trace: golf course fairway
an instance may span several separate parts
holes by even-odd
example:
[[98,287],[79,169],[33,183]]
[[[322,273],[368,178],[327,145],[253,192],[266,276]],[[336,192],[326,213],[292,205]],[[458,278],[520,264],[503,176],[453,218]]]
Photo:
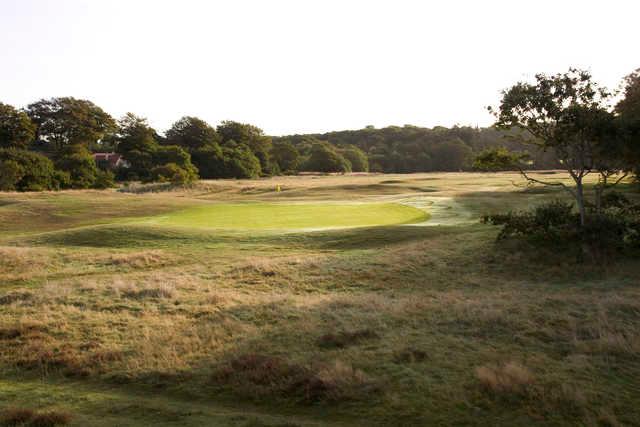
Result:
[[163,225],[218,229],[260,229],[267,230],[290,229],[315,229],[357,227],[403,224],[422,222],[428,219],[428,214],[422,210],[409,206],[393,203],[346,203],[342,204],[328,203],[280,204],[273,203],[246,203],[242,204],[216,204],[195,207],[152,218],[154,224]]

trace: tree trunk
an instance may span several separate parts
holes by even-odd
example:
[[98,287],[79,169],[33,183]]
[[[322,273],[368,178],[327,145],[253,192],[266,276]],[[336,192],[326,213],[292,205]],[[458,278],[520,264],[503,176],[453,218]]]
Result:
[[578,179],[576,179],[576,200],[578,207],[580,215],[580,223],[581,227],[585,225],[586,217],[586,213],[584,200],[584,196],[582,179],[581,177]]

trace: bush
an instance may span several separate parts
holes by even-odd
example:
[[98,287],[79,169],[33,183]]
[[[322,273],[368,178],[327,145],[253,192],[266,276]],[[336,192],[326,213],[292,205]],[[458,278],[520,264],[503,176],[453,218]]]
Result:
[[13,160],[5,160],[0,162],[0,191],[12,191],[16,190],[15,186],[23,177],[25,172],[23,167],[17,162]]
[[170,182],[176,185],[182,185],[190,183],[197,179],[197,174],[194,168],[190,170],[181,167],[174,163],[169,163],[161,166],[157,166],[152,169],[150,178],[152,181],[163,182]]
[[497,240],[509,238],[523,238],[537,245],[551,245],[555,248],[563,247],[566,251],[577,250],[580,258],[588,254],[594,260],[604,260],[617,253],[628,253],[632,250],[640,250],[640,205],[632,205],[625,198],[615,196],[602,199],[607,201],[604,208],[599,212],[590,212],[584,225],[580,226],[579,215],[573,211],[573,205],[557,201],[541,205],[529,212],[514,212],[496,215],[485,215],[482,222],[503,226]]
[[552,243],[556,243],[566,238],[571,234],[575,232],[579,225],[579,216],[573,212],[573,205],[569,203],[564,203],[560,201],[554,201],[549,203],[537,206],[532,212],[510,212],[506,214],[486,215],[483,218],[483,222],[495,225],[502,225],[503,227],[498,237],[499,240],[510,237],[519,236],[525,236],[536,241]]
[[84,146],[78,145],[73,145],[65,148],[61,155],[56,161],[56,167],[61,170],[69,173],[70,179],[70,187],[80,189],[90,188],[94,186],[98,173],[98,169],[94,159],[90,152]]
[[0,190],[6,191],[10,190],[21,191],[36,191],[53,190],[59,188],[53,163],[46,157],[40,154],[30,151],[15,149],[0,149]]
[[97,172],[95,181],[93,187],[97,189],[102,189],[111,188],[115,186],[115,176],[113,172],[109,170],[100,170],[100,168]]

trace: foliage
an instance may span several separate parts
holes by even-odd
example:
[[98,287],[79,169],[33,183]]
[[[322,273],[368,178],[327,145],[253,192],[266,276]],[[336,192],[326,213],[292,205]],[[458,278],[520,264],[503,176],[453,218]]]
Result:
[[31,121],[27,114],[22,111],[17,110],[13,107],[6,104],[0,103],[0,148],[12,148],[25,149],[35,138],[35,126]]
[[204,121],[196,117],[185,116],[173,124],[171,128],[166,133],[166,140],[167,144],[180,146],[189,151],[200,149],[206,146],[219,143],[221,139],[216,130]]
[[272,145],[272,138],[264,134],[263,130],[253,125],[241,123],[233,121],[224,121],[217,127],[217,131],[221,138],[221,143],[223,146],[230,145],[234,146],[237,144],[246,145],[254,155],[259,159],[260,167],[259,173],[268,173],[271,169],[269,153]]
[[273,163],[277,165],[280,171],[284,173],[289,173],[298,170],[301,162],[301,155],[291,142],[287,141],[278,141],[273,143],[270,153],[271,158]]
[[0,149],[0,163],[2,167],[0,170],[0,180],[3,190],[32,191],[56,190],[59,186],[53,163],[46,157],[40,154],[30,151],[14,149]]
[[111,170],[106,170],[98,169],[97,171],[96,178],[93,185],[93,188],[100,189],[104,189],[111,188],[115,187],[115,175]]
[[17,162],[13,160],[3,160],[0,164],[0,191],[12,191],[16,190],[15,185],[21,180],[25,173],[24,167]]
[[637,178],[640,174],[640,144],[637,143],[640,141],[640,68],[629,75],[624,80],[624,84],[623,97],[616,106],[615,110],[618,116],[622,133],[622,137],[629,149],[627,153],[633,165],[633,169]]
[[340,154],[350,163],[352,172],[369,172],[369,164],[368,159],[366,155],[362,150],[355,146],[350,146],[346,148],[341,150],[340,149]]
[[[513,130],[505,130],[490,128],[460,127],[445,128],[441,127],[429,128],[407,125],[402,127],[393,126],[377,129],[370,127],[358,130],[339,131],[322,134],[296,135],[274,137],[274,144],[280,142],[290,142],[303,155],[307,155],[313,142],[324,141],[338,147],[356,146],[367,155],[370,171],[389,173],[402,173],[469,170],[471,166],[470,161],[476,154],[487,148],[502,146],[514,151],[523,151],[526,147],[523,141],[507,137],[515,133]],[[527,169],[546,169],[557,168],[559,164],[550,151],[530,150],[531,163],[527,165]]]
[[83,145],[71,145],[64,148],[56,160],[55,164],[58,169],[69,173],[70,179],[69,184],[71,188],[84,189],[93,187],[96,182],[99,170],[91,153]]
[[497,147],[495,148],[489,148],[484,150],[477,155],[473,163],[473,169],[479,171],[507,171],[521,168],[520,164],[527,156],[524,154],[520,154],[514,153],[503,147]]
[[146,119],[137,116],[131,113],[127,113],[118,123],[119,128],[117,134],[114,138],[116,142],[116,151],[122,155],[131,165],[129,169],[119,171],[120,178],[133,179],[146,179],[153,166],[153,153],[158,145],[155,137],[156,133],[148,124]]
[[538,245],[549,245],[557,249],[573,251],[581,258],[587,255],[599,260],[607,259],[611,256],[640,249],[640,205],[633,205],[624,197],[610,196],[603,199],[607,202],[600,211],[592,213],[585,224],[581,226],[579,214],[574,211],[574,204],[556,201],[540,205],[531,211],[519,212],[510,212],[506,214],[488,215],[483,216],[483,222],[502,226],[498,240],[514,237],[522,237]]
[[56,150],[61,150],[64,146],[82,144],[89,146],[102,139],[116,128],[116,124],[112,117],[90,101],[78,99],[71,97],[63,97],[40,100],[27,106],[27,113],[36,126],[38,139],[47,144],[52,144]]
[[211,143],[191,151],[191,160],[198,169],[200,177],[204,179],[211,179],[222,178],[226,176],[224,154],[222,149],[218,143]]
[[261,172],[261,162],[248,146],[231,144],[227,143],[227,145],[222,148],[224,169],[222,177],[227,178],[257,178]]
[[330,172],[340,172],[342,173],[351,171],[351,165],[337,150],[333,145],[323,142],[316,142],[311,148],[309,157],[303,166],[304,170],[308,171],[329,173]]
[[525,142],[542,150],[553,150],[563,168],[568,171],[574,182],[574,186],[570,187],[561,182],[553,182],[531,179],[521,168],[524,177],[530,181],[547,185],[561,186],[575,199],[580,215],[580,224],[585,225],[586,219],[585,201],[583,179],[594,170],[605,177],[598,195],[608,186],[606,182],[609,177],[618,174],[624,170],[624,157],[614,154],[620,152],[611,141],[617,141],[613,114],[607,110],[607,104],[612,94],[593,81],[589,72],[570,68],[568,72],[554,75],[536,74],[534,83],[520,82],[503,92],[501,103],[497,110],[490,109],[495,115],[497,120],[495,126],[501,129],[520,129],[531,137]]
[[197,173],[194,172],[194,169],[185,168],[175,163],[168,163],[163,165],[154,167],[151,171],[150,177],[152,181],[163,182],[171,182],[172,184],[181,185],[190,183],[197,179]]

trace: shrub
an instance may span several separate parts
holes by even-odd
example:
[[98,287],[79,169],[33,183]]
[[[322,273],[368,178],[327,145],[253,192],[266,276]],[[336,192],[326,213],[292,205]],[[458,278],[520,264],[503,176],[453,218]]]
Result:
[[190,183],[197,179],[197,173],[194,168],[186,169],[181,167],[174,163],[169,163],[164,165],[154,167],[151,171],[150,180],[161,182],[170,182],[176,185],[181,185]]
[[13,160],[5,160],[0,162],[0,191],[14,191],[17,183],[21,180],[25,173],[24,168],[17,162]]
[[503,226],[498,239],[517,236],[525,236],[534,240],[555,243],[566,238],[568,233],[576,230],[579,224],[579,216],[572,212],[573,205],[558,201],[554,201],[549,203],[537,206],[532,212],[510,212],[506,214],[486,215],[483,218],[483,222]]
[[113,172],[109,170],[100,170],[100,168],[97,172],[95,181],[93,187],[97,189],[102,189],[111,188],[115,186],[115,176]]
[[629,204],[624,197],[613,196],[605,199],[608,207],[598,212],[590,212],[584,225],[580,225],[578,213],[573,212],[573,205],[557,201],[542,205],[529,212],[514,212],[496,215],[484,215],[483,222],[502,226],[497,240],[509,238],[523,238],[537,245],[550,245],[556,248],[561,247],[566,251],[573,251],[582,260],[585,255],[596,261],[603,261],[617,253],[633,253],[627,249],[640,250],[640,205]]
[[53,163],[46,157],[40,154],[30,151],[15,149],[0,149],[0,190],[33,191],[40,191],[57,189],[56,175]]
[[56,161],[57,168],[68,173],[70,178],[70,188],[86,189],[94,186],[98,173],[98,169],[94,159],[90,152],[84,146],[78,145],[72,145],[65,148]]

